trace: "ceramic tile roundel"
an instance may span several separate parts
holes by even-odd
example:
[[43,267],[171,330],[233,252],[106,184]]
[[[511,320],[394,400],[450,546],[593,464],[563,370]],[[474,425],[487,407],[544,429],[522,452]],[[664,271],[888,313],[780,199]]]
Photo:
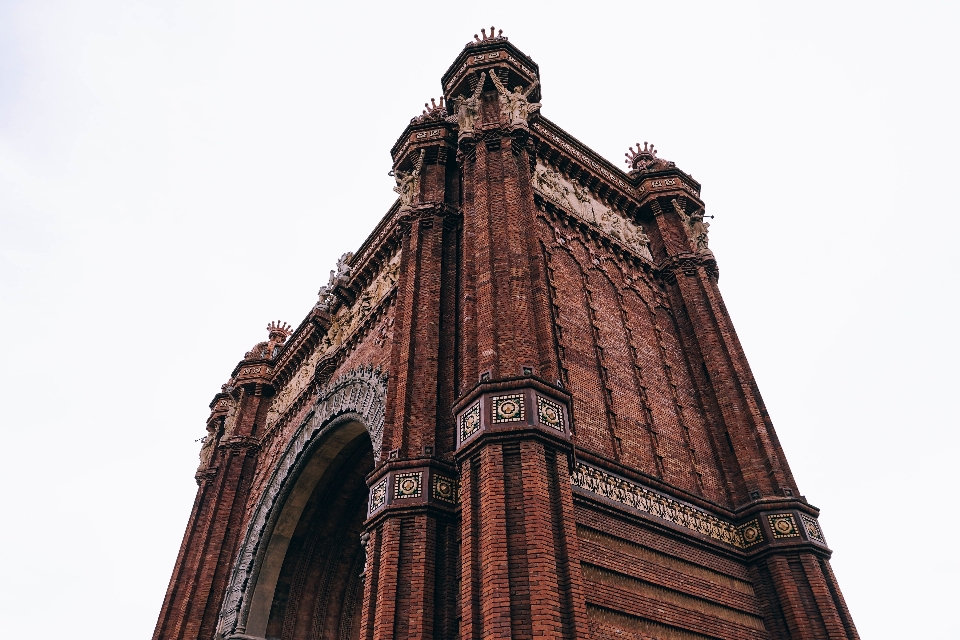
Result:
[[779,538],[796,537],[800,535],[795,521],[792,514],[776,514],[767,516],[775,538]]
[[493,423],[499,423],[522,421],[525,417],[523,394],[508,394],[510,395],[496,396],[493,399]]
[[480,403],[476,402],[471,408],[461,415],[460,422],[460,441],[464,441],[479,431],[481,425],[480,416]]
[[401,473],[396,475],[395,482],[395,499],[415,498],[421,496],[422,486],[422,472],[417,472],[413,473]]
[[562,409],[560,405],[545,398],[537,396],[539,421],[543,424],[562,432],[564,429]]

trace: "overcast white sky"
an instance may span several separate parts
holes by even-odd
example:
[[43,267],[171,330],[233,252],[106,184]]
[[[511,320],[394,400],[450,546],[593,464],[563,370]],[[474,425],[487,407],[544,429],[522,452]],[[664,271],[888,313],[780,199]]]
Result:
[[393,201],[389,148],[426,99],[440,95],[439,78],[474,32],[493,23],[542,67],[543,114],[620,166],[627,146],[646,139],[702,183],[721,274],[720,286],[801,489],[818,507],[842,589],[864,639],[960,638],[952,613],[958,602],[957,510],[958,262],[956,183],[958,167],[958,21],[954,3],[523,3],[322,3],[99,0],[55,2],[4,0],[0,5],[0,324],[5,343],[0,380],[3,506],[0,533],[0,635],[7,638],[127,640],[151,635],[196,491],[193,479],[208,403],[244,352],[265,336],[269,319],[299,324],[341,252],[356,249]]

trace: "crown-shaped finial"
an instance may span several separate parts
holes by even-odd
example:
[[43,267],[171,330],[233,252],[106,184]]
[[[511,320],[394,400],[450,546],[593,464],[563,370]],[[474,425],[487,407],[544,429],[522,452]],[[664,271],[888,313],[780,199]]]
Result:
[[442,95],[439,99],[439,105],[432,97],[430,100],[430,104],[425,103],[424,106],[423,116],[433,116],[437,114],[437,112],[442,111],[445,113],[444,97]]
[[269,337],[272,339],[276,338],[284,342],[292,333],[292,328],[288,323],[280,321],[273,321],[268,324],[267,329],[269,333]]
[[636,143],[636,152],[631,145],[626,155],[625,163],[629,165],[633,171],[641,171],[647,168],[656,160],[657,152],[654,145],[645,141],[641,149],[640,142]]
[[488,41],[507,40],[507,38],[501,34],[503,34],[503,29],[497,30],[495,36],[495,28],[491,25],[489,37],[487,34],[485,29],[481,29],[482,38],[474,33],[475,43],[467,43],[470,44],[481,44]]

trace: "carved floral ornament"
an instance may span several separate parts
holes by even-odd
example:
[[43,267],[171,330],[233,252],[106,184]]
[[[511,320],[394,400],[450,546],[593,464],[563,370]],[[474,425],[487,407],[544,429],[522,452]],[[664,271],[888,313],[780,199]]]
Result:
[[584,186],[575,181],[571,181],[559,172],[538,161],[535,169],[533,184],[535,190],[548,200],[611,237],[642,258],[652,261],[649,245],[649,239],[641,226],[634,223],[625,216],[617,213],[602,203]]

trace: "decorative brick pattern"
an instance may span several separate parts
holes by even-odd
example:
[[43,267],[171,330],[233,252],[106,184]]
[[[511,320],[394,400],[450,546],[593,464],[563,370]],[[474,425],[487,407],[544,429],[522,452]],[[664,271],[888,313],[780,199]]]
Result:
[[773,536],[778,539],[795,537],[799,537],[800,533],[797,527],[796,522],[792,514],[773,514],[767,516],[768,521],[773,532]]
[[539,421],[544,424],[561,432],[565,431],[564,430],[563,411],[560,405],[539,395],[537,397]]
[[421,496],[422,490],[422,472],[415,472],[413,473],[400,473],[396,475],[394,480],[395,486],[395,499],[400,499],[417,498]]
[[522,421],[525,419],[525,411],[523,394],[510,394],[506,395],[496,396],[492,397],[493,411],[492,423],[502,423]]

